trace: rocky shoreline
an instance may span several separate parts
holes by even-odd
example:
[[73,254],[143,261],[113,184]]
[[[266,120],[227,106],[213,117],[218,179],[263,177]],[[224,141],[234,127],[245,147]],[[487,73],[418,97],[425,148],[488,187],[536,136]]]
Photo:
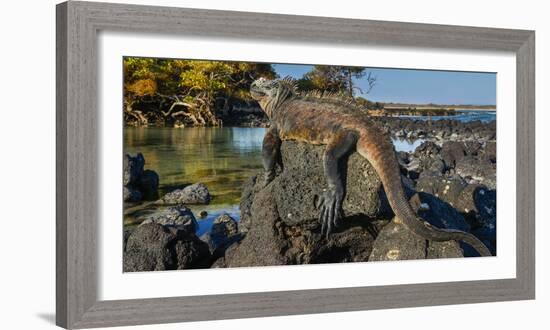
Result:
[[[243,188],[240,205],[241,217],[239,223],[226,214],[217,217],[210,231],[200,237],[196,235],[198,226],[195,216],[185,205],[209,203],[210,199],[207,187],[199,183],[153,199],[157,208],[140,220],[140,225],[124,232],[124,272],[180,269],[375,261],[476,256],[475,252],[469,246],[453,242],[428,242],[415,236],[405,227],[394,219],[379,178],[370,164],[356,153],[349,154],[345,173],[347,192],[343,206],[344,216],[337,230],[327,239],[321,234],[315,202],[326,185],[321,162],[324,147],[284,141],[281,152],[284,167],[273,182],[264,187],[260,181],[261,173],[250,178]],[[377,123],[395,138],[422,139],[423,143],[412,152],[399,152],[398,156],[404,185],[412,206],[423,219],[438,227],[470,232],[480,238],[496,255],[496,122],[462,122],[450,120],[428,121],[387,117],[375,117]],[[136,161],[129,155],[125,164],[136,164],[143,170],[137,171],[128,166],[125,172],[125,188],[137,190],[143,196],[152,196],[139,190],[149,186],[139,183],[152,181],[153,174],[145,174],[146,180],[141,178],[145,172],[138,154]]]
[[[245,188],[241,202],[241,229],[247,233],[243,240],[226,250],[224,258],[216,261],[215,265],[221,267],[347,262],[459,257],[477,255],[468,246],[454,242],[428,242],[417,237],[400,223],[394,220],[379,179],[370,164],[356,154],[352,154],[347,161],[348,169],[346,176],[347,194],[343,205],[344,217],[338,230],[327,239],[320,232],[318,213],[314,201],[325,185],[323,172],[320,163],[323,148],[292,142],[284,142],[282,148],[285,170],[265,189],[254,177]],[[479,238],[496,254],[496,191],[482,184],[469,183],[453,171],[452,164],[447,165],[436,150],[428,152],[431,142],[427,142],[418,152],[408,156],[422,164],[413,170],[402,167],[403,178],[412,206],[423,219],[438,227],[468,231]]]
[[441,142],[448,141],[466,141],[487,142],[496,140],[496,121],[487,122],[475,121],[463,122],[451,119],[435,120],[430,121],[426,120],[392,117],[372,117],[373,120],[388,133],[397,138],[416,139],[434,139]]

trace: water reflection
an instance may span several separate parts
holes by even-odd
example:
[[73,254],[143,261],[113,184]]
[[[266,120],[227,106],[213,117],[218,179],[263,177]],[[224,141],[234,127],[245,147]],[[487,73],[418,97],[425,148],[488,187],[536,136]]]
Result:
[[213,197],[212,205],[229,205],[238,204],[242,184],[251,176],[262,168],[261,157],[261,147],[265,128],[203,128],[126,128],[124,134],[125,153],[143,153],[146,161],[146,167],[157,171],[160,177],[160,195],[164,194],[172,190],[191,183],[202,182],[207,185]]
[[231,130],[232,130],[233,146],[241,153],[250,151],[254,152],[261,148],[264,135],[265,135],[265,128],[256,128],[236,127],[232,127]]
[[423,139],[418,139],[412,140],[404,139],[392,138],[392,141],[396,151],[412,152],[426,140]]
[[[265,128],[207,128],[125,128],[124,143],[126,153],[143,153],[146,161],[146,167],[157,171],[160,177],[160,194],[162,195],[174,189],[179,188],[191,183],[202,182],[207,185],[213,197],[212,205],[234,205],[239,203],[242,184],[250,177],[262,169],[261,154],[262,141],[265,133]],[[397,151],[413,151],[422,141],[393,140]]]
[[[146,167],[157,171],[160,177],[160,194],[163,195],[168,192],[192,183],[201,182],[206,184],[213,197],[210,205],[202,205],[190,206],[194,214],[198,215],[200,211],[207,211],[208,215],[205,219],[198,219],[199,224],[198,235],[202,234],[209,230],[215,218],[222,214],[227,213],[236,220],[240,219],[239,203],[243,184],[253,175],[262,169],[261,154],[262,143],[266,128],[231,128],[126,128],[124,132],[124,140],[125,152],[134,154],[140,151],[144,155],[146,162]],[[397,151],[413,151],[422,141],[393,140]],[[129,216],[124,220],[127,225],[135,225],[136,216]]]

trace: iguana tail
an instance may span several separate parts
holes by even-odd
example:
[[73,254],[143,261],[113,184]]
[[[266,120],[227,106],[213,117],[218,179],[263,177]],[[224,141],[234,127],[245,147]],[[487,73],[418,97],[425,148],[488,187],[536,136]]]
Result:
[[357,151],[371,163],[379,175],[381,179],[385,192],[391,207],[396,217],[402,221],[412,232],[421,237],[433,241],[450,241],[448,240],[462,241],[473,247],[481,256],[492,256],[487,247],[477,238],[473,235],[469,233],[457,230],[442,229],[431,226],[430,224],[418,218],[409,203],[404,191],[397,159],[390,139],[386,139],[379,135],[375,136],[371,136],[367,133],[361,134],[357,144]]

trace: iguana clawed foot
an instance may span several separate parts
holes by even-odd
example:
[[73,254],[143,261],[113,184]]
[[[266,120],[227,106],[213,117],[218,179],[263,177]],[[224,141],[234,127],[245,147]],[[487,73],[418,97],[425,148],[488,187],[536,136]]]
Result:
[[323,194],[318,203],[321,209],[319,221],[321,222],[321,233],[326,235],[327,239],[332,231],[338,226],[338,222],[341,218],[342,210],[343,192],[335,188],[328,188]]

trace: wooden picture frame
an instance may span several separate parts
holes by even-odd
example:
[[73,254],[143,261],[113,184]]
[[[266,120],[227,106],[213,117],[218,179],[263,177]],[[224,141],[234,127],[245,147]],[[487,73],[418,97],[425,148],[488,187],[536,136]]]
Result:
[[[269,316],[422,306],[534,299],[535,291],[535,35],[533,31],[315,17],[145,6],[84,2],[65,2],[57,6],[57,165],[57,172],[56,323],[64,328],[82,328]],[[202,37],[245,38],[252,40],[276,40],[288,42],[322,42],[334,44],[413,46],[461,50],[490,50],[515,52],[517,60],[517,151],[516,278],[474,281],[270,292],[109,301],[98,301],[97,243],[98,239],[98,197],[101,192],[98,185],[98,120],[97,33],[102,30],[153,33],[183,34]]]

